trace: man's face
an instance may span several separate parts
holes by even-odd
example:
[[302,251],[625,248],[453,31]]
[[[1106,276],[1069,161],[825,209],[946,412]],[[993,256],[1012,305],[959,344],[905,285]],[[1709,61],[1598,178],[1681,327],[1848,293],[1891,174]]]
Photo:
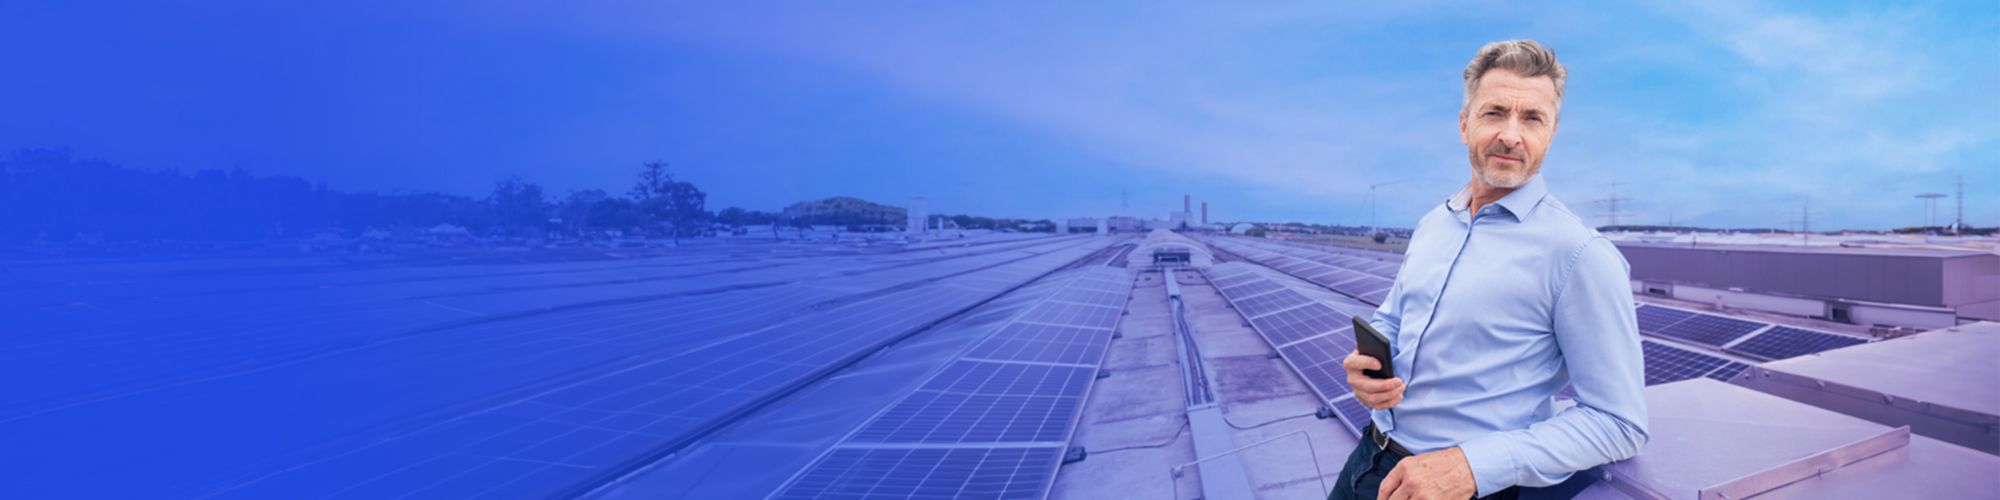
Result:
[[1543,77],[1524,78],[1509,70],[1495,68],[1483,75],[1466,110],[1461,113],[1461,141],[1467,145],[1469,158],[1476,179],[1494,188],[1510,189],[1519,187],[1537,172],[1557,129],[1556,119],[1559,103],[1552,78]]

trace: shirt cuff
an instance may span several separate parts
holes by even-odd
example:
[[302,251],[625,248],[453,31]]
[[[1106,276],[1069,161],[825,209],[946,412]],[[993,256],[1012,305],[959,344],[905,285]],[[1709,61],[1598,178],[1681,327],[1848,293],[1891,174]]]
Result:
[[1459,447],[1466,459],[1474,477],[1478,497],[1484,497],[1517,484],[1518,468],[1514,459],[1511,440],[1505,433],[1494,433],[1461,443]]

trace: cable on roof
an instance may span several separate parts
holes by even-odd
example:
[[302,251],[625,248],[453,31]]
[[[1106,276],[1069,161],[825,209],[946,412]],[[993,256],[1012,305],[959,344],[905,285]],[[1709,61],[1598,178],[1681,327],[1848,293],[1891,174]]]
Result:
[[1241,426],[1230,421],[1225,413],[1223,417],[1224,422],[1232,428],[1245,431],[1259,428],[1286,421],[1307,417],[1317,416],[1317,412],[1279,418],[1250,426]]
[[1101,454],[1142,449],[1153,449],[1162,448],[1171,445],[1179,440],[1180,436],[1184,434],[1189,427],[1188,423],[1184,415],[1182,425],[1177,426],[1175,434],[1167,440],[1159,443],[1127,446],[1102,450],[1091,451],[1094,454]]

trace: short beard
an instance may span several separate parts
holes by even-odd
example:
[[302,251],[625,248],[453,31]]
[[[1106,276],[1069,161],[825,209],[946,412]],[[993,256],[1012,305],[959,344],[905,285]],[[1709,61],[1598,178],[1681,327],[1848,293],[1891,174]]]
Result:
[[[1475,178],[1489,187],[1500,189],[1516,189],[1523,185],[1539,171],[1539,159],[1529,160],[1523,152],[1511,152],[1507,148],[1489,148],[1484,152],[1469,152]],[[1518,156],[1523,158],[1523,169],[1516,171],[1519,175],[1494,171],[1487,166],[1486,162],[1490,153],[1513,153],[1512,156]]]

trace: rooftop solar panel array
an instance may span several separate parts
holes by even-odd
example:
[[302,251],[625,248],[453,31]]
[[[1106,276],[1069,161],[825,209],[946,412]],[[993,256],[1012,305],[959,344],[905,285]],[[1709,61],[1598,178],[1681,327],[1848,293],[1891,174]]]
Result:
[[[1217,288],[1220,292],[1246,319],[1257,333],[1267,341],[1319,397],[1323,403],[1338,405],[1342,398],[1352,399],[1339,361],[1354,349],[1351,333],[1351,317],[1326,304],[1305,296],[1243,264],[1229,263],[1213,267],[1208,272],[1212,282],[1233,282],[1237,286]],[[1278,310],[1256,304],[1260,299],[1286,293],[1295,294],[1306,301],[1302,304]],[[1258,295],[1243,295],[1245,290],[1268,290]],[[1276,292],[1269,286],[1259,285],[1267,283],[1277,287]]]
[[[1379,305],[1386,297],[1393,285],[1393,278],[1399,264],[1373,259],[1330,253],[1334,251],[1290,246],[1278,243],[1237,238],[1210,238],[1210,243],[1264,266],[1272,268],[1373,305]],[[1386,253],[1378,258],[1391,258]]]
[[1051,471],[1058,466],[1065,450],[1058,447],[954,447],[950,448],[837,448],[771,498],[776,499],[861,499],[884,498],[935,499],[957,498],[1042,499],[1048,490]]
[[1727,352],[1765,361],[1789,358],[1869,342],[1867,339],[1798,327],[1772,324],[1650,304],[1641,304],[1636,311],[1641,332],[1649,335],[1672,338],[1722,349]]
[[[1256,327],[1315,389],[1332,402],[1352,431],[1366,425],[1366,409],[1352,398],[1337,360],[1353,348],[1346,335],[1314,337],[1325,325],[1313,322],[1321,317],[1310,313],[1288,314],[1274,310],[1270,285],[1263,285],[1256,272],[1216,272],[1211,278]],[[1637,324],[1642,334],[1700,345],[1758,360],[1783,359],[1868,342],[1856,337],[1649,304],[1637,306]],[[1281,241],[1238,238],[1209,238],[1210,243],[1250,261],[1291,275],[1377,306],[1386,299],[1401,261],[1372,252]],[[1647,386],[1703,377],[1729,382],[1748,368],[1749,364],[1652,340],[1642,342]],[[1574,399],[1574,388],[1566,386],[1556,397]]]
[[922,385],[867,421],[776,490],[770,498],[1042,498],[1053,484],[1054,475],[1128,298],[1133,275],[1122,269],[1092,268],[1067,279],[1067,284],[931,375]]
[[[1103,245],[1069,245],[1058,251],[1010,256],[989,266],[962,271],[949,282],[907,287],[809,307],[824,289],[788,286],[783,293],[804,293],[810,313],[754,328],[703,330],[705,324],[737,325],[730,316],[661,316],[662,311],[687,312],[678,307],[634,308],[636,316],[603,326],[586,326],[606,319],[598,309],[547,316],[565,342],[550,342],[550,335],[521,337],[517,355],[491,357],[517,360],[521,365],[488,367],[486,357],[453,355],[462,344],[441,345],[424,356],[443,367],[480,368],[479,377],[502,378],[524,366],[562,361],[574,344],[621,352],[630,357],[583,365],[574,373],[496,400],[438,423],[388,436],[295,451],[295,465],[256,476],[209,494],[224,497],[287,497],[301,491],[324,492],[329,498],[380,498],[407,495],[461,498],[562,496],[588,488],[658,456],[662,447],[685,443],[704,428],[726,421],[770,395],[809,381],[904,335],[956,314]],[[1073,391],[1092,371],[997,371],[966,367],[935,395],[964,401],[954,413],[916,413],[902,425],[878,428],[884,439],[1049,435],[1048,425],[1024,420],[1019,427],[995,428],[986,423],[1001,411],[1015,411],[1010,420],[1033,415],[1071,413],[1078,400],[1006,400],[1029,390]],[[1018,356],[1054,356],[1063,361],[1090,362],[1103,354],[1101,347],[1064,358],[1050,353],[1055,346],[1088,345],[1028,327],[1017,330],[983,353],[998,360]],[[1042,313],[1049,321],[1076,321],[1069,331],[1109,332],[1093,311],[1064,308]],[[985,310],[1011,310],[1016,318],[1033,314],[1040,303],[993,300]],[[652,353],[637,342],[682,337],[699,341]],[[1083,294],[1074,306],[1115,311],[1097,303],[1123,300],[1123,296]],[[769,295],[739,297],[754,307],[787,307]],[[1096,291],[1106,279],[1078,273],[1071,283]],[[483,342],[524,335],[511,330],[473,337]],[[983,313],[966,321],[995,321]],[[413,389],[411,397],[423,397],[430,392]],[[1015,290],[1037,290],[1037,283]]]

